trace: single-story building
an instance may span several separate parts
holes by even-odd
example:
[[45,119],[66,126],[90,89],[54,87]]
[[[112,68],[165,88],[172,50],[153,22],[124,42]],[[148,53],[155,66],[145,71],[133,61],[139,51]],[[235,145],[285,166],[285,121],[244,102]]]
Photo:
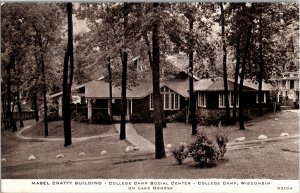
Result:
[[[194,89],[198,99],[197,102],[197,114],[199,119],[207,118],[210,119],[218,119],[222,117],[225,117],[226,113],[224,90],[224,82],[222,78],[216,78],[215,80],[209,79],[202,79],[195,82]],[[248,80],[244,81],[243,93],[244,99],[245,115],[249,114],[251,110],[258,108],[258,84]],[[270,101],[270,91],[272,88],[271,84],[263,83],[262,88],[263,94],[263,98],[262,105],[265,109],[269,107]],[[234,95],[234,80],[228,78],[227,82],[228,88],[230,112],[233,113]],[[238,108],[240,101],[238,95],[236,106]],[[239,83],[238,85],[238,91],[239,89]]]

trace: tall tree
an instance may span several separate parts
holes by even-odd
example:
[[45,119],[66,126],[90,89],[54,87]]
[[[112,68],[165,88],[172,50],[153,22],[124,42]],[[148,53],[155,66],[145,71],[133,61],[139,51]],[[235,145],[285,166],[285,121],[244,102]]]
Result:
[[224,91],[225,104],[226,110],[226,118],[227,122],[230,121],[230,114],[229,101],[228,92],[227,75],[227,50],[226,46],[225,22],[225,15],[223,5],[223,3],[218,4],[220,5],[221,15],[220,14],[221,19],[222,35],[222,39],[223,57],[223,73]]
[[120,139],[123,140],[126,138],[126,121],[127,101],[126,95],[127,83],[127,70],[128,54],[126,50],[126,43],[128,36],[128,19],[129,9],[129,5],[128,3],[124,3],[122,11],[123,16],[124,20],[123,24],[124,36],[124,43],[123,47],[120,51],[122,64],[122,81],[121,86],[122,84],[121,98],[122,96],[121,103],[121,115],[120,134]]
[[153,3],[153,16],[154,18],[152,32],[152,50],[153,56],[152,71],[153,91],[153,95],[154,101],[153,99],[154,107],[154,113],[155,119],[154,117],[155,129],[155,157],[156,159],[160,159],[166,157],[164,145],[163,131],[162,118],[162,107],[161,103],[160,84],[160,40],[159,35],[160,25],[159,8],[159,4],[157,3]]
[[71,89],[73,77],[74,64],[73,47],[73,31],[72,10],[72,3],[67,3],[67,8],[68,28],[68,39],[67,50],[65,54],[64,62],[63,83],[63,110],[64,126],[64,130],[65,146],[68,146],[72,144],[71,127],[70,106]]
[[245,129],[244,122],[244,117],[243,113],[245,100],[245,93],[244,95],[243,90],[245,71],[247,61],[247,57],[249,49],[252,31],[253,23],[253,16],[254,4],[252,4],[251,7],[251,9],[249,13],[248,26],[246,37],[246,41],[244,50],[243,51],[243,58],[241,72],[240,78],[239,93],[240,104],[239,105],[239,118],[240,130],[244,130]]

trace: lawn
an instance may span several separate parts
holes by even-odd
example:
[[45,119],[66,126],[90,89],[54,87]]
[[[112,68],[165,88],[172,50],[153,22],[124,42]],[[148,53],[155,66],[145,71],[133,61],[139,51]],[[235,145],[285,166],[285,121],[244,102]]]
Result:
[[[246,137],[246,140],[250,140],[257,139],[258,136],[262,134],[266,135],[269,137],[278,137],[282,133],[288,133],[291,135],[299,135],[299,119],[298,114],[295,113],[282,111],[282,112],[277,113],[278,120],[274,120],[272,114],[268,114],[263,117],[257,118],[246,122],[245,124],[246,130],[239,130],[239,125],[223,126],[221,131],[227,134],[230,142],[234,142],[236,138],[241,137]],[[164,128],[164,140],[165,144],[171,144],[176,145],[182,142],[191,143],[196,136],[191,136],[191,125],[183,123],[168,123],[166,128]],[[155,142],[154,131],[154,124],[142,123],[140,124],[133,124],[139,134],[154,143]],[[217,131],[217,127],[205,126],[198,126],[198,129],[205,132],[213,137]]]
[[[55,165],[38,163],[27,168],[22,168],[10,173],[4,173],[3,178],[38,178],[42,179],[53,178],[58,178],[62,179],[66,178],[77,179],[94,179],[98,178],[107,179],[113,178],[118,179],[141,179],[145,178],[164,179],[192,179],[221,178],[230,179],[234,178],[247,179],[291,179],[295,180],[299,178],[299,153],[297,153],[299,142],[297,138],[292,140],[284,141],[264,145],[251,149],[229,150],[225,155],[225,161],[214,168],[198,168],[190,157],[182,163],[184,165],[178,165],[172,156],[165,159],[155,160],[154,155],[142,156],[137,156],[130,158],[120,155],[118,160],[114,159],[98,160],[94,160],[82,162],[66,162]],[[283,149],[288,149],[292,151],[283,151]],[[5,167],[4,172],[8,170]]]
[[[73,141],[72,146],[64,147],[64,140],[56,141],[42,141],[35,139],[30,140],[26,140],[20,139],[15,136],[11,132],[6,130],[1,132],[2,139],[1,144],[1,156],[6,159],[6,162],[1,164],[3,166],[20,164],[39,163],[47,163],[63,161],[72,160],[93,158],[95,157],[99,158],[106,157],[115,157],[120,155],[125,154],[125,150],[128,145],[127,141],[120,141],[118,136],[113,136],[100,138],[96,138],[82,141]],[[29,155],[34,155],[36,158],[36,160],[28,161]],[[64,158],[56,159],[56,155],[64,153]],[[101,155],[102,150],[108,151],[107,155]],[[80,158],[79,154],[81,152],[85,152],[85,156]]]
[[[116,133],[116,130],[115,130],[113,125],[87,124],[89,123],[80,123],[72,121],[71,123],[72,131],[72,137],[83,137],[97,135],[113,133]],[[44,122],[40,121],[41,122],[35,123],[30,127],[30,128],[23,131],[22,133],[24,136],[31,137],[44,137]],[[54,121],[48,123],[48,128],[49,135],[48,137],[64,137],[63,121]]]

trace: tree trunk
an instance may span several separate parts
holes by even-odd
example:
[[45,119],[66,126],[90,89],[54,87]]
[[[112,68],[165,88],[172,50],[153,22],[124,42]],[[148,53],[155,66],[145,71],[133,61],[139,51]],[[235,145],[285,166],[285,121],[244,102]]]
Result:
[[24,126],[22,114],[22,109],[21,105],[20,96],[19,97],[20,93],[21,92],[17,91],[17,105],[19,116],[20,128],[23,128]]
[[[153,88],[153,94],[154,112],[155,134],[155,158],[157,159],[161,159],[166,157],[165,151],[163,134],[162,119],[162,108],[160,97],[161,99],[160,88],[160,53],[159,32],[159,18],[155,18],[156,20],[154,21],[152,34],[153,58],[152,72]],[[158,7],[158,3],[154,3],[153,6],[155,10],[154,11],[157,15],[158,11],[156,10]]]
[[12,128],[12,132],[18,131],[17,130],[16,122],[13,116],[13,114],[11,110],[11,103],[12,99],[11,88],[11,69],[15,62],[15,56],[13,52],[12,55],[8,64],[8,66],[6,66],[6,71],[8,76],[7,79],[7,97],[6,95],[7,101],[7,114],[10,121],[10,128]]
[[[8,119],[7,113],[5,112],[7,112],[7,108],[6,99],[5,95],[1,95],[1,104],[2,108],[1,115],[1,121],[3,121],[3,123],[4,129],[8,129],[9,128],[7,119]],[[0,89],[4,89],[1,91],[5,90],[1,84],[2,88]]]
[[111,122],[113,120],[112,109],[112,80],[111,67],[110,58],[108,58],[108,64],[107,66],[108,70],[109,86],[109,100],[110,98],[109,103],[110,108],[109,110],[110,114],[110,118]]
[[44,113],[44,125],[45,137],[49,136],[48,135],[48,123],[47,116],[48,111],[47,102],[47,98],[46,94],[47,94],[46,82],[45,71],[44,54],[42,38],[40,33],[38,33],[38,38],[40,57],[41,77],[42,76],[43,95]]
[[32,103],[34,112],[34,116],[37,123],[39,120],[38,106],[37,101],[37,91],[38,90],[34,89],[32,99]]
[[[65,146],[68,146],[72,144],[71,127],[70,106],[71,90],[73,75],[74,62],[73,59],[73,32],[72,11],[72,3],[67,3],[68,23],[68,43],[67,50],[65,54],[64,62],[63,83],[63,110],[64,126],[64,130]],[[70,68],[69,70],[68,62],[70,58]]]
[[222,30],[222,34],[223,54],[223,72],[224,90],[225,105],[226,109],[226,121],[229,122],[230,120],[230,113],[228,93],[227,76],[227,51],[226,47],[225,32],[225,19],[223,7],[223,3],[220,3],[221,13]]
[[190,18],[189,21],[189,29],[190,33],[189,44],[189,70],[191,75],[189,78],[189,86],[190,104],[190,115],[192,127],[192,135],[196,135],[197,133],[197,129],[196,110],[196,103],[194,91],[194,87],[193,68],[193,29],[193,24],[194,22],[192,18]]
[[120,139],[122,140],[126,139],[126,119],[127,103],[126,94],[126,90],[127,84],[126,86],[127,80],[127,61],[128,59],[127,52],[123,52],[122,56],[121,54],[122,62],[122,84],[121,99],[122,97],[121,104],[121,116],[120,133]]
[[127,45],[128,31],[128,19],[129,9],[129,5],[128,3],[124,3],[124,6],[122,10],[123,15],[124,19],[123,27],[124,33],[124,50],[121,50],[122,71],[122,80],[121,103],[121,115],[120,134],[120,140],[122,140],[126,139],[126,121],[127,101],[126,95],[127,83],[127,70],[128,54],[126,50]]
[[264,71],[263,73],[264,66],[263,55],[262,38],[262,13],[260,13],[259,24],[259,71],[258,80],[259,84],[258,97],[258,101],[259,103],[258,108],[259,106],[258,112],[258,116],[263,116],[262,104],[263,96],[262,87],[263,75]]
[[167,127],[165,115],[163,104],[163,100],[161,96],[161,102],[160,103],[162,107],[161,106],[162,111],[161,109],[161,113],[162,119],[161,117],[162,121],[162,127],[165,128]]
[[244,50],[242,66],[240,81],[239,90],[239,97],[240,101],[239,108],[239,118],[240,130],[244,130],[245,129],[244,122],[243,112],[244,108],[244,97],[245,97],[243,93],[243,84],[244,80],[245,70],[247,59],[248,51],[250,44],[251,35],[252,27],[252,16],[253,8],[254,4],[253,6],[252,4],[251,11],[249,19],[249,23],[250,23],[248,27],[246,39],[246,42]]
[[236,109],[238,94],[237,87],[238,89],[238,81],[240,65],[240,45],[241,33],[242,32],[238,31],[238,35],[236,45],[236,62],[235,71],[234,88],[234,99],[233,104],[234,102],[233,107],[233,120],[235,123],[236,119]]

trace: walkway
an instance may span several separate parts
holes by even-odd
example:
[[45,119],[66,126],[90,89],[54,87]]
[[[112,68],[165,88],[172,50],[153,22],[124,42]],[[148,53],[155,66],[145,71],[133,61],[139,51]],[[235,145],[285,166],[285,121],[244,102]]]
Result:
[[[55,141],[62,141],[65,139],[63,138],[51,138],[39,137],[41,138],[33,137],[27,137],[22,134],[23,131],[30,129],[31,126],[27,126],[16,132],[16,136],[21,139],[27,140],[31,140],[46,141],[50,142]],[[119,134],[117,133],[113,133],[111,134],[107,134],[99,135],[84,137],[76,138],[72,138],[72,141],[82,141],[92,139],[102,138],[107,137],[117,136]]]
[[299,109],[288,109],[290,110],[285,110],[285,111],[299,114]]
[[[131,144],[139,149],[139,151],[146,152],[155,152],[155,147],[153,143],[147,139],[138,134],[136,130],[132,124],[130,123],[126,123],[126,140]],[[120,124],[116,124],[114,125],[116,129],[120,134]]]

